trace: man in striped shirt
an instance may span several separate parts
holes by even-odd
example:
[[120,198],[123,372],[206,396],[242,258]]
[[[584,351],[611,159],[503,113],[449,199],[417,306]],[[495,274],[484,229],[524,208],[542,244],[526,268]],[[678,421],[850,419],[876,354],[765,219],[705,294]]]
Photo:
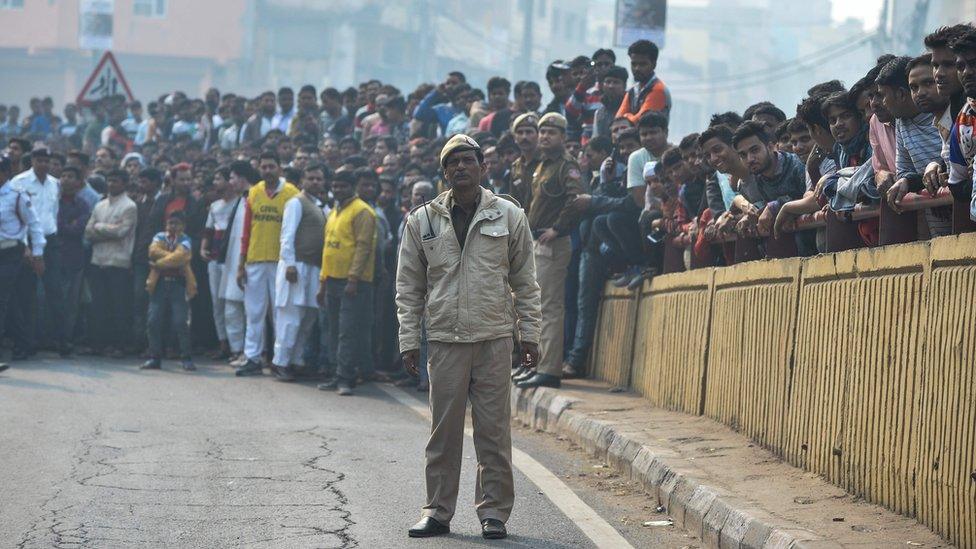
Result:
[[[943,110],[947,103],[937,92],[931,66],[931,54],[915,59],[908,57],[898,57],[888,62],[881,70],[876,82],[885,107],[895,119],[896,166],[895,183],[886,193],[891,208],[899,212],[901,200],[907,190],[918,191],[922,189],[922,175],[928,164],[941,158],[942,141],[937,128],[933,124],[934,112]],[[931,236],[943,236],[951,233],[951,212],[940,209],[924,211]]]
[[[596,111],[603,105],[602,96],[603,79],[614,65],[616,60],[616,54],[611,49],[598,49],[590,59],[581,58],[586,61],[588,66],[584,66],[579,62],[580,58],[574,59],[570,66],[578,83],[574,91],[566,101],[565,108],[567,115],[571,117],[578,117],[582,126],[581,141],[583,145],[594,135],[594,119]],[[626,83],[626,73],[623,81]]]

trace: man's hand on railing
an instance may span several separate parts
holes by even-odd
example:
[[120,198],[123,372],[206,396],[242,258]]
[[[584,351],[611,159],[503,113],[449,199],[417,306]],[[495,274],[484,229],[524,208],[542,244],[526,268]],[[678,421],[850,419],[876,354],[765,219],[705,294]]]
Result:
[[702,230],[704,242],[713,242],[718,236],[719,231],[718,231],[716,219],[712,218],[706,225]]
[[907,179],[901,178],[887,190],[886,199],[889,206],[892,210],[899,214],[903,213],[902,204],[902,200],[909,191],[909,183]]
[[790,207],[791,203],[789,202],[780,208],[773,225],[773,234],[776,239],[780,238],[788,229],[792,229],[795,225],[796,214],[793,213]]
[[737,219],[736,215],[729,211],[725,211],[718,219],[715,225],[719,236],[726,235],[733,232],[735,230],[737,223]]
[[926,168],[922,179],[924,186],[931,196],[936,196],[937,192],[940,187],[947,186],[948,182],[948,174],[939,162],[930,162]]
[[690,238],[690,242],[694,243],[697,239],[698,234],[699,230],[698,221],[697,219],[693,219],[687,226],[687,232]]
[[766,235],[771,234],[772,229],[775,218],[773,210],[768,204],[759,215],[756,226],[757,232],[762,235]]
[[744,214],[739,220],[736,225],[736,231],[741,238],[753,238],[758,236],[756,226],[758,219],[758,215]]
[[887,194],[888,190],[895,184],[895,174],[885,170],[879,170],[875,175],[875,183],[878,190],[879,194],[883,196]]

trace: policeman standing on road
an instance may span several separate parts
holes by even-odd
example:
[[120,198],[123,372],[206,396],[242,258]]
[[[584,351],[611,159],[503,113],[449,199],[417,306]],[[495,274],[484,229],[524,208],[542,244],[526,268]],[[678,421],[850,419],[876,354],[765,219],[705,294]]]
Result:
[[559,113],[547,113],[538,122],[540,160],[531,177],[532,197],[528,212],[528,219],[534,240],[534,251],[537,280],[541,290],[542,322],[538,371],[524,369],[515,372],[514,379],[518,388],[549,387],[560,387],[562,371],[565,301],[565,286],[567,271],[572,255],[572,244],[569,236],[577,223],[578,217],[571,205],[577,196],[584,193],[579,165],[565,149],[567,119]]
[[426,448],[427,501],[420,521],[408,530],[409,537],[429,537],[447,533],[455,511],[462,457],[462,446],[467,400],[472,401],[473,436],[478,462],[475,504],[485,539],[506,538],[506,526],[514,501],[511,447],[509,378],[513,345],[512,330],[516,322],[527,364],[534,366],[537,360],[540,331],[540,291],[536,282],[531,235],[526,217],[514,199],[493,193],[479,186],[487,170],[479,144],[461,133],[449,139],[440,153],[440,163],[451,189],[412,211],[408,218],[399,254],[396,288],[396,302],[400,324],[399,343],[406,370],[416,376],[422,324],[425,319],[429,346],[430,406],[433,426]]
[[[31,204],[29,195],[15,190],[9,184],[13,165],[10,159],[5,156],[0,159],[0,334],[4,333],[4,325],[8,315],[10,303],[15,289],[18,276],[23,276],[22,266],[25,260],[25,242],[29,241],[30,253],[27,257],[35,274],[42,275],[44,267],[43,255],[46,242],[44,232]],[[25,326],[13,326],[14,339],[22,345],[27,336]],[[0,371],[6,370],[8,365],[0,362]]]

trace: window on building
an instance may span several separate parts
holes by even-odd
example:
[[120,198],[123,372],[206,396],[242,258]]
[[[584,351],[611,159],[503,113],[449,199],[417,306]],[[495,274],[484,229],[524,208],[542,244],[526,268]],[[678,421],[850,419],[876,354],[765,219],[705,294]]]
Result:
[[138,16],[160,18],[166,16],[167,8],[167,0],[134,0],[133,7],[133,11],[134,15]]
[[23,9],[24,5],[24,0],[0,0],[0,9]]

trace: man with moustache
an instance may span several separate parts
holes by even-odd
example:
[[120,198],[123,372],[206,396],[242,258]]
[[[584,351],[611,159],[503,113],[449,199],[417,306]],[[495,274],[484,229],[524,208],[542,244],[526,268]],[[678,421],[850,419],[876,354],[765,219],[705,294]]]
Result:
[[532,196],[527,208],[529,224],[535,242],[534,251],[537,281],[540,288],[543,317],[541,325],[540,358],[537,372],[529,371],[515,378],[518,388],[529,388],[542,386],[558,388],[561,384],[564,334],[565,288],[568,267],[572,254],[572,245],[569,234],[577,225],[578,211],[571,205],[577,196],[583,194],[580,165],[566,152],[565,145],[568,122],[560,113],[548,113],[539,120],[538,138],[539,162],[532,175]]
[[536,282],[532,237],[526,216],[512,199],[497,195],[479,185],[486,170],[480,145],[471,138],[460,133],[449,140],[441,151],[440,162],[451,189],[411,212],[408,218],[399,254],[396,288],[400,347],[405,369],[416,377],[423,318],[425,323],[429,349],[430,405],[433,425],[426,449],[427,502],[423,509],[423,519],[408,530],[409,537],[429,537],[449,533],[457,496],[466,405],[471,400],[479,474],[476,486],[476,506],[485,539],[506,538],[506,526],[514,501],[511,451],[509,374],[513,347],[512,328],[517,325],[528,364],[537,361],[541,314],[539,287]]
[[527,212],[530,206],[532,194],[532,177],[535,170],[541,160],[541,156],[538,150],[538,115],[533,112],[528,112],[520,115],[513,122],[511,131],[515,138],[515,142],[520,152],[519,156],[513,163],[511,169],[511,193]]

